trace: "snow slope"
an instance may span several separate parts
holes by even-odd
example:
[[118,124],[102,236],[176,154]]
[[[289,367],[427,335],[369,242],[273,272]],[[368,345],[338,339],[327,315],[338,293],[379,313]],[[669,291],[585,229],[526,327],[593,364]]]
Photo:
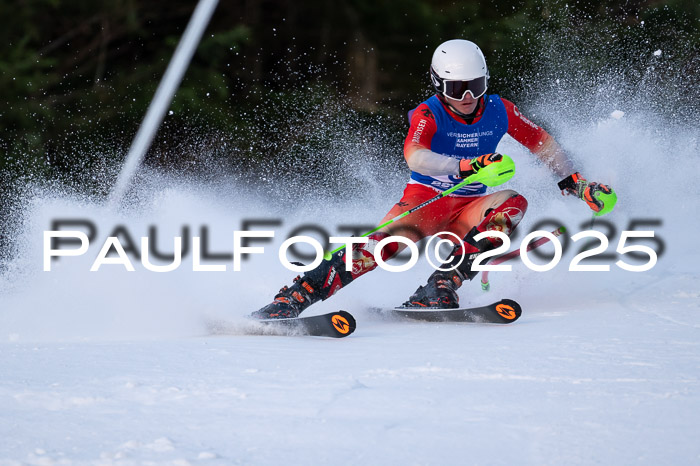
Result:
[[[319,313],[340,308],[354,312],[359,330],[346,340],[246,335],[242,317],[264,304],[295,275],[281,267],[275,252],[288,233],[302,223],[317,222],[335,235],[342,224],[374,225],[399,197],[407,173],[378,178],[352,158],[347,164],[357,171],[354,199],[327,197],[324,205],[315,204],[308,192],[286,192],[282,183],[266,197],[253,195],[246,186],[199,185],[152,176],[138,194],[139,204],[115,213],[97,203],[45,189],[30,199],[15,243],[19,253],[0,278],[0,464],[650,464],[698,464],[700,457],[700,281],[696,240],[700,194],[693,170],[657,170],[649,181],[649,167],[663,166],[697,166],[698,130],[631,112],[622,118],[575,121],[563,114],[554,129],[588,178],[613,184],[621,200],[615,212],[606,217],[618,229],[610,241],[610,252],[632,219],[660,220],[653,230],[666,246],[655,268],[643,273],[626,272],[612,264],[610,272],[567,272],[574,250],[570,248],[554,271],[537,273],[516,264],[513,272],[492,273],[490,295],[471,282],[461,290],[461,302],[479,304],[507,296],[521,302],[524,317],[512,325],[428,324],[384,321],[366,311],[371,306],[392,306],[403,301],[431,272],[424,260],[410,271],[398,274],[378,270],[306,312]],[[273,241],[235,273],[227,260],[225,272],[192,272],[191,254],[175,272],[156,274],[135,263],[135,273],[110,264],[93,273],[88,271],[108,233],[121,224],[137,239],[157,224],[160,251],[172,251],[171,242],[184,225],[209,227],[212,252],[232,252],[232,232],[250,218],[281,219]],[[508,186],[526,195],[531,206],[520,228],[526,233],[541,219],[556,219],[574,233],[590,226],[590,214],[581,202],[559,197],[551,174],[508,138],[498,148],[516,159],[518,174]],[[97,225],[98,237],[86,255],[54,261],[51,272],[42,272],[42,233],[55,218],[88,218]],[[207,336],[205,323],[212,318],[231,321],[232,335]]]
[[622,286],[617,295],[580,304],[563,299],[540,306],[532,296],[521,299],[528,313],[513,326],[501,326],[383,322],[358,311],[360,326],[354,336],[341,340],[288,337],[233,336],[169,338],[159,340],[31,343],[5,342],[0,347],[1,462],[37,464],[95,463],[100,464],[131,464],[149,461],[172,464],[550,464],[697,464],[700,448],[697,442],[700,362],[697,292],[686,292],[700,289],[697,277],[677,277],[669,298],[653,298],[658,293],[668,296],[668,281],[641,283],[648,290],[640,300],[634,291]]

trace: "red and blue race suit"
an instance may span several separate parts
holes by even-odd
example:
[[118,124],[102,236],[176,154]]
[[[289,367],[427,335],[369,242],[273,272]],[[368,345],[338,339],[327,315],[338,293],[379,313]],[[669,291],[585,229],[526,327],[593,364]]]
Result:
[[[410,127],[404,145],[404,155],[407,160],[419,149],[427,149],[439,154],[459,159],[476,157],[480,155],[495,152],[498,144],[506,133],[534,153],[546,150],[554,139],[545,131],[522,115],[513,103],[496,95],[485,95],[473,121],[468,124],[466,120],[454,112],[437,96],[431,97],[409,113]],[[447,190],[462,180],[453,175],[441,176],[429,176],[413,171],[410,183],[418,183],[440,191]],[[478,182],[457,190],[454,195],[460,196],[470,196],[482,194],[486,191],[486,187]]]
[[[437,96],[431,97],[409,113],[410,126],[404,145],[404,156],[411,166],[410,158],[425,149],[454,159],[471,158],[495,151],[500,140],[507,134],[536,154],[557,145],[549,134],[520,114],[514,104],[496,95],[484,95],[479,103],[477,112],[469,122],[454,112]],[[522,195],[507,189],[485,195],[486,187],[479,183],[474,183],[430,204],[370,235],[368,244],[354,246],[352,253],[352,271],[342,280],[330,271],[324,283],[322,295],[324,300],[354,279],[378,267],[373,252],[378,241],[390,235],[404,236],[416,242],[425,237],[443,232],[454,233],[457,238],[464,238],[474,226],[478,231],[497,230],[510,235],[527,210],[527,201]],[[455,169],[454,175],[432,176],[414,171],[400,201],[393,206],[380,223],[385,223],[406,211],[432,198],[460,182]],[[401,250],[403,245],[391,242],[382,251],[382,259],[387,260]],[[473,246],[465,244],[456,254],[469,254],[476,250]],[[489,238],[496,247],[500,244],[500,240]]]
[[[409,114],[409,118],[413,124],[413,116],[417,110],[420,114],[411,142],[420,142],[426,139],[429,132],[434,133],[427,148],[436,153],[459,159],[471,159],[483,154],[496,152],[496,147],[508,129],[508,116],[504,103],[498,95],[485,95],[484,100],[486,105],[478,121],[469,125],[453,118],[437,96],[433,96]],[[449,189],[463,180],[453,175],[437,176],[428,176],[412,170],[411,175],[412,182],[423,184],[442,191]],[[486,186],[480,183],[473,183],[455,191],[454,195],[465,196],[483,194],[486,190]],[[429,124],[431,119],[435,126],[435,131],[431,131]]]

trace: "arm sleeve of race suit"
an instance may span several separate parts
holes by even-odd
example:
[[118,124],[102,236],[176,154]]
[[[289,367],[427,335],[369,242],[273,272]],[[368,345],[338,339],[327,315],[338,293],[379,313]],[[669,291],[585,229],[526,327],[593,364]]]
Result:
[[564,151],[549,133],[525,117],[513,103],[507,100],[502,98],[504,104],[508,115],[508,134],[538,157],[544,163],[556,174],[561,177],[565,177],[575,171],[574,166]]
[[459,160],[433,152],[431,148],[431,141],[437,130],[437,126],[429,107],[424,102],[416,108],[411,117],[409,130],[404,145],[404,155],[409,168],[413,171],[427,176],[456,175],[459,171]]
[[418,149],[412,152],[410,159],[407,157],[406,159],[410,169],[421,174],[429,176],[454,175],[459,172],[459,159],[448,157],[434,152],[427,149]]

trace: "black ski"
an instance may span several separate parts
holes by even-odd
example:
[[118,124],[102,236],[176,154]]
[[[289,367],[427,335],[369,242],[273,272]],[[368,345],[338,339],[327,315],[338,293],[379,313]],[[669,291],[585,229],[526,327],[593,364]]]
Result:
[[352,315],[348,312],[341,310],[339,311],[320,315],[278,319],[263,319],[259,320],[255,319],[254,322],[261,322],[266,329],[273,330],[274,333],[295,334],[341,338],[345,337],[353,333],[356,328],[356,321]]
[[385,312],[390,315],[416,320],[435,322],[466,322],[489,323],[507,324],[513,322],[519,318],[522,312],[521,306],[515,301],[508,299],[503,299],[497,302],[484,306],[468,308],[445,309],[431,308],[411,308],[397,307]]

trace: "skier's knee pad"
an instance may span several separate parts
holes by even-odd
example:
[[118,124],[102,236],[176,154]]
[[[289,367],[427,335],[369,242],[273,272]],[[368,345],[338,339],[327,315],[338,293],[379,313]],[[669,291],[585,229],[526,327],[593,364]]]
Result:
[[[500,204],[488,210],[484,218],[477,228],[480,232],[491,230],[500,231],[510,236],[519,223],[522,219],[528,207],[528,202],[523,196],[512,190],[512,194],[504,201]],[[499,246],[502,242],[497,238],[490,238],[495,246]]]
[[473,238],[480,233],[487,231],[500,231],[510,236],[515,228],[522,219],[527,209],[528,204],[526,198],[514,191],[510,190],[499,193],[507,194],[507,197],[502,202],[487,210],[483,220],[477,226],[472,228],[463,239],[462,245],[457,245],[451,255],[461,255],[466,253],[481,252],[500,246],[503,242],[498,238],[490,236],[477,241]]

